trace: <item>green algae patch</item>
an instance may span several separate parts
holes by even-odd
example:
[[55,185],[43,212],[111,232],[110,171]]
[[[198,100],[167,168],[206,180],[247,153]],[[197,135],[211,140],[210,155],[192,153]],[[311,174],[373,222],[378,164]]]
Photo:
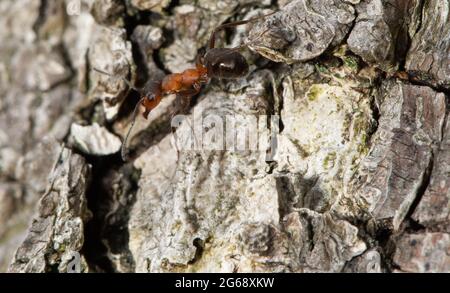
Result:
[[317,100],[318,96],[322,95],[325,91],[325,90],[322,85],[317,84],[313,84],[309,89],[306,95],[307,95],[307,99],[310,101],[314,101]]

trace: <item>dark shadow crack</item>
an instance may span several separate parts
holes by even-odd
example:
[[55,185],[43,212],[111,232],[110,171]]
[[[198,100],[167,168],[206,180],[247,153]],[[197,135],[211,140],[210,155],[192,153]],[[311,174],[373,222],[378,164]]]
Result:
[[194,264],[199,261],[202,256],[203,255],[205,242],[201,239],[199,238],[195,238],[193,242],[193,244],[196,248],[196,251],[194,257],[188,263],[188,265],[190,265]]
[[[86,192],[88,208],[92,213],[92,219],[85,224],[84,244],[82,250],[90,269],[96,272],[116,272],[115,265],[109,257],[109,253],[128,255],[127,261],[131,270],[134,266],[134,262],[128,250],[128,239],[129,237],[127,225],[130,210],[135,198],[138,187],[134,178],[140,176],[133,176],[133,171],[131,166],[125,166],[128,170],[119,169],[123,164],[119,154],[101,157],[84,155],[87,161],[92,167],[92,180]],[[112,211],[112,203],[119,200],[114,198],[116,185],[121,185],[125,190],[119,190],[123,195],[127,195],[127,204]],[[122,184],[117,184],[113,178],[110,172],[116,172],[117,176],[123,176]],[[129,182],[124,185],[123,181]]]

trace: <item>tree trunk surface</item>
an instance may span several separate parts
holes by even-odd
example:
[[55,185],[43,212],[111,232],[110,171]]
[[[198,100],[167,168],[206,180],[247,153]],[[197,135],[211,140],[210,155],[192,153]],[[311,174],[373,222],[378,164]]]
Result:
[[[243,0],[200,1],[140,0],[19,0],[0,3],[0,271],[19,272],[318,272],[450,272],[450,15],[450,1],[402,0]],[[196,56],[205,50],[213,29],[223,23],[271,14],[251,23],[217,32],[216,47],[237,47],[249,63],[249,74],[239,79],[212,79],[191,101],[175,128],[172,119],[179,111],[180,97],[168,94],[146,120],[139,114],[128,142],[129,160],[123,162],[119,150],[133,118],[132,113],[140,94],[130,89],[122,77],[140,87],[167,74],[195,67]]]

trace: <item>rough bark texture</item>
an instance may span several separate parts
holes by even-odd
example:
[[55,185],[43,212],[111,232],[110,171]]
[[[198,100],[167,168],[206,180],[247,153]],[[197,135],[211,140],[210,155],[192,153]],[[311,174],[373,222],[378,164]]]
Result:
[[[350,0],[209,1],[99,0],[19,0],[0,2],[0,250],[0,271],[21,272],[280,272],[450,272],[450,123],[449,114],[450,72],[450,1]],[[235,80],[212,80],[193,101],[174,135],[169,124],[178,104],[176,96],[167,96],[146,120],[139,116],[130,138],[131,160],[123,163],[118,153],[139,97],[120,77],[140,86],[149,80],[194,66],[213,29],[223,23],[278,11],[262,20],[219,33],[218,47],[235,47],[247,44],[242,51],[251,66],[248,76]],[[236,142],[234,136],[216,136],[230,129],[248,129],[248,139]],[[113,77],[94,71],[93,67],[111,73]],[[256,137],[257,145],[245,143]]]

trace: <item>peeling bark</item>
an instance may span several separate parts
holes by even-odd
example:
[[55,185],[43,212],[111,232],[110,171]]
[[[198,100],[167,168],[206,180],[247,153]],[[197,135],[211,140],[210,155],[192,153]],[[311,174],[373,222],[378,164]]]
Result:
[[449,16],[447,12],[450,8],[450,3],[447,1],[424,1],[419,28],[418,31],[413,34],[411,47],[408,53],[406,63],[406,69],[412,73],[418,75],[418,78],[427,82],[433,85],[442,87],[448,90],[450,87],[450,64],[449,57],[450,50],[448,42],[450,34],[450,29]]

